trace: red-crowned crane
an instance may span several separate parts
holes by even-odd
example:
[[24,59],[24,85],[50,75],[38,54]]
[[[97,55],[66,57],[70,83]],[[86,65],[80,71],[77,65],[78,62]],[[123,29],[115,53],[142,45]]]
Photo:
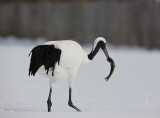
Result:
[[72,92],[72,87],[73,81],[79,68],[82,63],[87,63],[91,61],[98,52],[100,48],[102,49],[107,59],[111,66],[111,69],[109,74],[105,79],[108,81],[114,70],[115,66],[115,64],[112,58],[110,58],[106,48],[106,41],[103,37],[99,37],[95,39],[93,47],[91,52],[87,55],[85,51],[82,48],[77,42],[71,40],[57,41],[51,41],[47,42],[42,45],[37,46],[32,49],[29,55],[31,54],[31,57],[29,71],[29,76],[31,75],[35,75],[37,71],[45,77],[49,79],[50,83],[50,87],[49,96],[47,101],[48,109],[48,113],[49,111],[50,113],[52,104],[51,99],[52,89],[56,82],[58,78],[68,78],[69,90],[69,98],[68,105],[78,111],[80,111],[72,102],[72,96],[71,98]]

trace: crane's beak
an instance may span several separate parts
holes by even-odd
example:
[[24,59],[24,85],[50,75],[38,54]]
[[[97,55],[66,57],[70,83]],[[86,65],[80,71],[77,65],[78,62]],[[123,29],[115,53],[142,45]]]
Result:
[[109,57],[108,51],[107,50],[105,45],[102,49],[105,55],[108,62],[110,63],[111,67],[109,75],[105,78],[105,79],[107,82],[113,73],[115,68],[115,64],[113,59]]

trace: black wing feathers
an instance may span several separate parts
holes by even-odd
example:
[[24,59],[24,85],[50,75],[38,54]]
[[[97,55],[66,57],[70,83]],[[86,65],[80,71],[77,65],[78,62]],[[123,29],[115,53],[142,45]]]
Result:
[[35,46],[37,47],[33,48],[29,55],[31,54],[31,57],[29,71],[29,76],[32,75],[34,76],[38,69],[43,65],[44,65],[46,72],[47,75],[50,69],[52,72],[52,76],[55,76],[53,75],[54,71],[55,65],[58,61],[58,65],[59,63],[61,54],[61,50],[59,49],[57,49],[53,46],[55,45],[38,45],[40,46]]

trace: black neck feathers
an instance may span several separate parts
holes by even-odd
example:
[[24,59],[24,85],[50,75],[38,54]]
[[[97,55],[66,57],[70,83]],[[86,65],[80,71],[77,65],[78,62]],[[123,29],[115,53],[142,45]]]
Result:
[[91,49],[93,50],[89,53],[91,54],[88,54],[88,57],[91,61],[93,59],[98,52],[100,48],[103,49],[105,48],[105,43],[103,41],[99,41],[94,49]]
[[58,65],[59,63],[61,54],[61,50],[59,49],[57,49],[53,46],[55,45],[41,45],[37,46],[31,50],[30,54],[31,54],[30,66],[29,69],[29,76],[32,75],[34,76],[38,69],[43,65],[44,65],[46,72],[47,75],[50,69],[51,71],[52,69],[52,76],[53,76],[55,65],[58,61]]

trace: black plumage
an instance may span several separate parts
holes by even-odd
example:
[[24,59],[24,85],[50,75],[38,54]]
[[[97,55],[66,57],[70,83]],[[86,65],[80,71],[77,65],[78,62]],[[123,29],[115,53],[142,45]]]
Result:
[[46,72],[47,75],[50,69],[52,72],[52,76],[54,76],[54,73],[55,65],[58,61],[58,65],[60,61],[61,51],[60,49],[56,49],[54,45],[39,45],[37,46],[31,50],[31,51],[29,55],[29,56],[31,55],[30,65],[29,70],[29,76],[32,75],[34,76],[38,69],[43,65],[44,65]]

